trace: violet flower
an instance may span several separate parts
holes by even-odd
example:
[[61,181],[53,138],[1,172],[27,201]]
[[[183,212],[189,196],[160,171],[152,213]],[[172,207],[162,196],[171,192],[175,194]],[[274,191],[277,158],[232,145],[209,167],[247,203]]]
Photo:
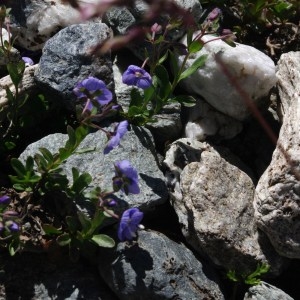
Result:
[[0,204],[5,204],[5,205],[9,203],[10,201],[10,197],[6,195],[4,195],[0,197]]
[[115,177],[113,177],[113,187],[114,191],[117,191],[122,190],[127,196],[130,192],[132,194],[136,194],[140,193],[140,189],[138,185],[138,174],[136,170],[131,166],[129,161],[127,160],[121,160],[123,161],[116,162],[114,166],[115,166]]
[[111,150],[115,148],[119,145],[120,141],[124,135],[127,131],[128,126],[128,122],[126,119],[125,121],[121,121],[116,128],[115,131],[110,139],[104,149],[104,154],[108,154]]
[[216,7],[217,8],[215,8],[208,14],[207,19],[209,21],[213,21],[217,19],[221,14],[222,13],[221,9],[220,9]]
[[144,69],[134,65],[130,65],[127,69],[123,74],[122,79],[123,83],[127,84],[128,85],[133,85],[143,89],[145,89],[152,85],[152,79],[149,73],[144,70]]
[[136,237],[136,233],[139,227],[139,225],[142,219],[144,214],[137,208],[130,208],[123,212],[120,222],[118,230],[118,237],[122,242],[126,240],[130,241],[131,240]]
[[20,227],[19,226],[16,222],[12,221],[9,221],[9,223],[7,227],[11,232],[15,232],[19,231]]
[[26,67],[34,65],[34,63],[32,59],[28,57],[22,57],[22,59],[24,62]]
[[93,77],[87,77],[89,78],[83,80],[83,81],[79,82],[73,90],[74,94],[80,99],[87,99],[87,102],[84,111],[87,110],[91,111],[93,107],[93,103],[91,102],[95,101],[101,106],[108,104],[112,99],[112,93],[111,91],[107,89],[106,85],[103,81]]

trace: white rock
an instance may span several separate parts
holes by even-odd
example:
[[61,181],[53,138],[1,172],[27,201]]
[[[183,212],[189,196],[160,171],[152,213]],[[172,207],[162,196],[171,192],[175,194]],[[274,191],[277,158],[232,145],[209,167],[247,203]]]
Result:
[[[14,37],[16,37],[16,43],[26,49],[34,51],[42,49],[47,40],[61,29],[73,24],[80,22],[80,15],[78,11],[69,5],[61,2],[63,0],[45,0],[41,1],[33,0],[29,0],[23,5],[21,1],[15,4],[15,11],[23,11],[22,15],[15,14],[13,20],[17,23],[12,25],[12,32]],[[92,3],[97,0],[89,0],[88,2]]]
[[[237,43],[235,47],[230,46],[222,40],[209,41],[217,37],[210,35],[206,35],[201,40],[207,42],[202,50],[192,56],[187,60],[186,68],[190,66],[198,57],[204,54],[208,55],[206,62],[204,67],[198,69],[193,75],[182,81],[182,85],[188,92],[202,96],[205,100],[219,111],[238,120],[243,120],[249,116],[251,112],[248,109],[245,101],[240,94],[232,85],[215,60],[215,56],[217,53],[230,72],[235,78],[241,89],[246,92],[251,100],[259,106],[265,96],[267,96],[271,88],[276,84],[275,65],[273,61],[266,55],[253,47]],[[178,60],[181,65],[184,55],[178,57]],[[182,42],[186,45],[186,37]]]
[[217,135],[221,139],[230,139],[240,133],[243,127],[241,122],[219,112],[210,105],[205,101],[203,99],[197,98],[196,105],[190,108],[186,109],[188,114],[187,118],[188,122],[185,126],[185,137],[191,138],[196,140],[201,141],[205,140],[208,136],[213,136]]

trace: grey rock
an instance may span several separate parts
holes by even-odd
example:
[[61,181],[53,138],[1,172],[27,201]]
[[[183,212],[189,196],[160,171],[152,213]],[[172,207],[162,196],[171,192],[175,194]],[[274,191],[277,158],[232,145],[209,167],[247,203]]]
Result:
[[[148,130],[141,127],[132,126],[132,129],[126,133],[121,142],[121,145],[106,155],[102,153],[107,141],[105,133],[98,131],[94,133],[90,133],[83,141],[77,150],[94,149],[93,151],[72,155],[62,166],[64,172],[72,182],[72,168],[75,167],[81,172],[88,172],[93,178],[90,188],[99,186],[103,189],[107,189],[108,191],[112,191],[112,178],[114,175],[114,162],[126,159],[130,161],[132,166],[138,170],[139,178],[140,194],[127,196],[121,192],[115,193],[120,205],[119,209],[130,206],[138,207],[145,212],[150,211],[157,205],[164,203],[168,198],[168,193],[163,174],[157,166],[154,147],[152,137]],[[29,145],[21,155],[20,158],[24,161],[28,156],[32,156],[37,152],[40,147],[44,147],[53,153],[57,152],[59,148],[64,146],[67,136],[63,134],[54,134],[46,137],[35,143]]]
[[76,99],[73,90],[76,84],[87,77],[92,76],[100,79],[104,81],[109,89],[113,91],[114,87],[112,65],[109,55],[93,56],[90,53],[92,47],[110,37],[110,31],[106,24],[90,22],[85,24],[72,25],[62,30],[46,42],[40,61],[38,69],[35,74],[36,79],[39,85],[46,91],[54,95],[53,100],[61,102],[70,110],[74,110]]
[[152,231],[140,231],[138,235],[138,241],[131,243],[119,243],[114,253],[112,251],[100,252],[98,265],[100,273],[112,290],[114,290],[120,299],[129,300],[141,299],[145,300],[160,299],[224,299],[218,283],[218,278],[214,272],[207,266],[202,265],[195,257],[190,250],[183,245],[176,243],[160,233]]
[[34,0],[18,1],[8,0],[7,7],[12,8],[11,13],[11,29],[16,45],[20,46],[23,48],[33,51],[41,50],[43,47],[45,42],[62,28],[75,23],[79,21],[79,12],[66,3],[63,4],[61,0],[52,1],[50,0]]
[[23,251],[22,255],[17,255],[13,257],[5,257],[5,263],[2,267],[0,289],[0,299],[23,299],[42,300],[57,299],[74,300],[78,299],[101,300],[117,300],[117,298],[101,278],[95,266],[91,265],[86,261],[82,260],[73,263],[69,261],[68,257],[62,257],[50,260],[48,254],[27,253]]
[[[202,41],[206,43],[202,49],[194,55],[190,56],[185,66],[186,70],[199,57],[206,54],[207,56],[204,66],[200,68],[187,79],[181,81],[181,85],[190,93],[202,96],[205,100],[217,110],[238,120],[245,120],[251,113],[239,91],[233,87],[228,78],[224,73],[216,61],[215,56],[216,54],[235,79],[239,86],[257,106],[263,106],[270,90],[276,84],[275,65],[271,58],[260,51],[248,45],[238,44],[234,47],[230,46],[222,40],[215,40],[216,36],[206,35],[202,37]],[[186,55],[179,55],[177,64],[181,65]],[[181,40],[186,45],[186,37]]]
[[278,114],[282,121],[285,115],[287,115],[289,108],[294,101],[295,95],[300,94],[300,75],[299,71],[300,51],[296,52],[290,52],[282,54],[279,60],[276,68],[277,68],[276,76],[278,80],[277,84],[280,98],[280,101],[278,107]]
[[249,288],[244,297],[244,300],[271,300],[269,299],[276,300],[292,300],[294,299],[281,290],[273,286],[272,285],[262,281],[259,285],[256,285]]
[[258,263],[266,263],[271,266],[271,273],[280,274],[284,261],[270,246],[267,238],[257,230],[254,218],[254,210],[252,204],[254,193],[254,186],[250,178],[242,171],[222,158],[210,145],[187,139],[181,139],[172,144],[166,155],[165,163],[167,167],[166,175],[173,206],[178,216],[182,231],[188,243],[200,254],[210,258],[214,263],[227,269],[238,270],[242,273],[251,273],[255,270]]
[[[137,24],[142,21],[143,17],[149,12],[149,5],[141,0],[137,0],[132,7],[111,8],[105,15],[103,22],[107,23],[109,27],[111,27],[116,35],[122,35],[126,33],[129,28]],[[177,4],[184,9],[190,12],[194,18],[196,22],[199,21],[202,13],[202,8],[200,2],[196,0],[175,0],[176,4]],[[142,60],[146,59],[145,58],[145,47],[151,52],[151,48],[149,47],[149,43],[144,43],[142,42],[137,45],[128,45],[128,48],[132,50],[135,55]],[[176,28],[169,31],[167,36],[167,40],[172,41],[176,41],[182,37],[186,31],[181,25],[181,28]],[[166,25],[168,21],[170,16],[162,15],[155,21],[162,25]]]
[[[297,86],[299,77],[287,77],[285,82],[282,77],[279,88],[282,90],[282,94],[284,98],[285,92],[289,90],[290,99],[285,99],[285,113],[276,148],[273,154],[271,163],[260,179],[256,188],[254,207],[258,226],[266,233],[277,252],[284,256],[291,258],[300,258],[300,236],[299,232],[300,224],[300,175],[299,159],[300,157],[300,137],[299,133],[300,129],[299,117],[300,113],[300,97]],[[289,55],[286,60],[290,61]],[[280,64],[285,67],[286,64]]]

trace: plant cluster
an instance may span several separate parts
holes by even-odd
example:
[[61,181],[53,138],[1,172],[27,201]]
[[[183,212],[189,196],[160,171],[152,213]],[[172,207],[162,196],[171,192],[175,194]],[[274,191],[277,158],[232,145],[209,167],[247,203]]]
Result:
[[[87,190],[92,181],[91,175],[73,168],[71,181],[63,172],[62,164],[71,156],[90,149],[79,150],[80,144],[91,131],[99,130],[105,133],[108,141],[102,152],[106,155],[114,150],[126,136],[129,124],[142,125],[156,121],[155,116],[169,103],[180,103],[186,106],[193,106],[196,100],[189,96],[176,94],[176,88],[181,80],[186,79],[205,64],[206,55],[199,56],[190,67],[186,68],[186,63],[189,58],[202,49],[205,44],[201,38],[207,33],[217,34],[215,39],[222,39],[232,44],[233,34],[228,30],[222,31],[219,26],[220,9],[216,8],[206,16],[201,24],[196,24],[190,14],[183,10],[172,1],[148,1],[150,12],[140,26],[130,30],[127,35],[107,41],[95,48],[94,52],[100,53],[123,46],[127,42],[143,36],[148,46],[145,52],[145,59],[141,66],[129,65],[122,77],[123,83],[132,86],[129,108],[126,112],[118,105],[114,103],[112,93],[100,78],[89,77],[78,83],[74,88],[80,109],[77,128],[67,127],[68,138],[64,146],[59,149],[57,153],[51,153],[47,148],[40,148],[38,153],[24,161],[16,158],[11,158],[11,165],[16,174],[10,176],[12,188],[2,190],[0,198],[0,245],[7,248],[12,255],[26,247],[26,233],[24,223],[34,215],[34,208],[41,207],[45,210],[52,195],[61,195],[58,199],[64,207],[63,211],[55,211],[56,215],[40,225],[44,241],[52,241],[61,246],[67,246],[74,257],[88,244],[104,247],[114,247],[115,243],[113,239],[102,232],[104,219],[111,218],[118,220],[118,237],[120,241],[130,241],[135,238],[143,217],[143,212],[134,207],[124,211],[120,217],[113,209],[118,205],[114,193],[121,192],[127,195],[140,193],[137,171],[127,159],[115,162],[111,188],[97,187],[92,190]],[[9,35],[8,40],[4,40],[1,34],[0,54],[8,59],[7,70],[15,88],[14,92],[8,88],[6,90],[8,103],[0,109],[0,132],[4,148],[0,148],[1,154],[8,153],[14,146],[24,122],[22,110],[29,98],[19,96],[19,88],[26,66],[33,63],[31,59],[24,57],[15,63],[9,58],[13,43]],[[132,1],[110,0],[105,5],[91,4],[82,5],[80,1],[67,1],[79,9],[84,19],[102,14],[113,5],[131,5]],[[187,45],[169,41],[167,37],[170,30],[180,26],[187,26]],[[162,25],[153,21],[162,12],[175,13],[182,21],[170,18],[166,24]],[[9,34],[8,10],[3,5],[0,10],[0,30],[6,23]],[[93,207],[91,216],[79,210],[77,204],[83,200]],[[113,116],[119,121],[107,129],[100,125],[103,120]],[[252,284],[258,283],[257,276],[264,272],[257,271],[254,276],[247,277]],[[183,63],[178,65],[175,55],[184,55]],[[172,77],[168,71],[168,61],[172,70]],[[236,278],[235,274],[231,272],[231,277]],[[51,223],[54,218],[56,222]]]

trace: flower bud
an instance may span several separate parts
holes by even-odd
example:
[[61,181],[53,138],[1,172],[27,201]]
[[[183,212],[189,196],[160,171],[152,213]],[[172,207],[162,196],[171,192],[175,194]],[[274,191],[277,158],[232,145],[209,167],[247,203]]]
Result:
[[221,14],[221,10],[219,8],[215,8],[208,14],[207,19],[209,21],[213,21],[217,19]]

